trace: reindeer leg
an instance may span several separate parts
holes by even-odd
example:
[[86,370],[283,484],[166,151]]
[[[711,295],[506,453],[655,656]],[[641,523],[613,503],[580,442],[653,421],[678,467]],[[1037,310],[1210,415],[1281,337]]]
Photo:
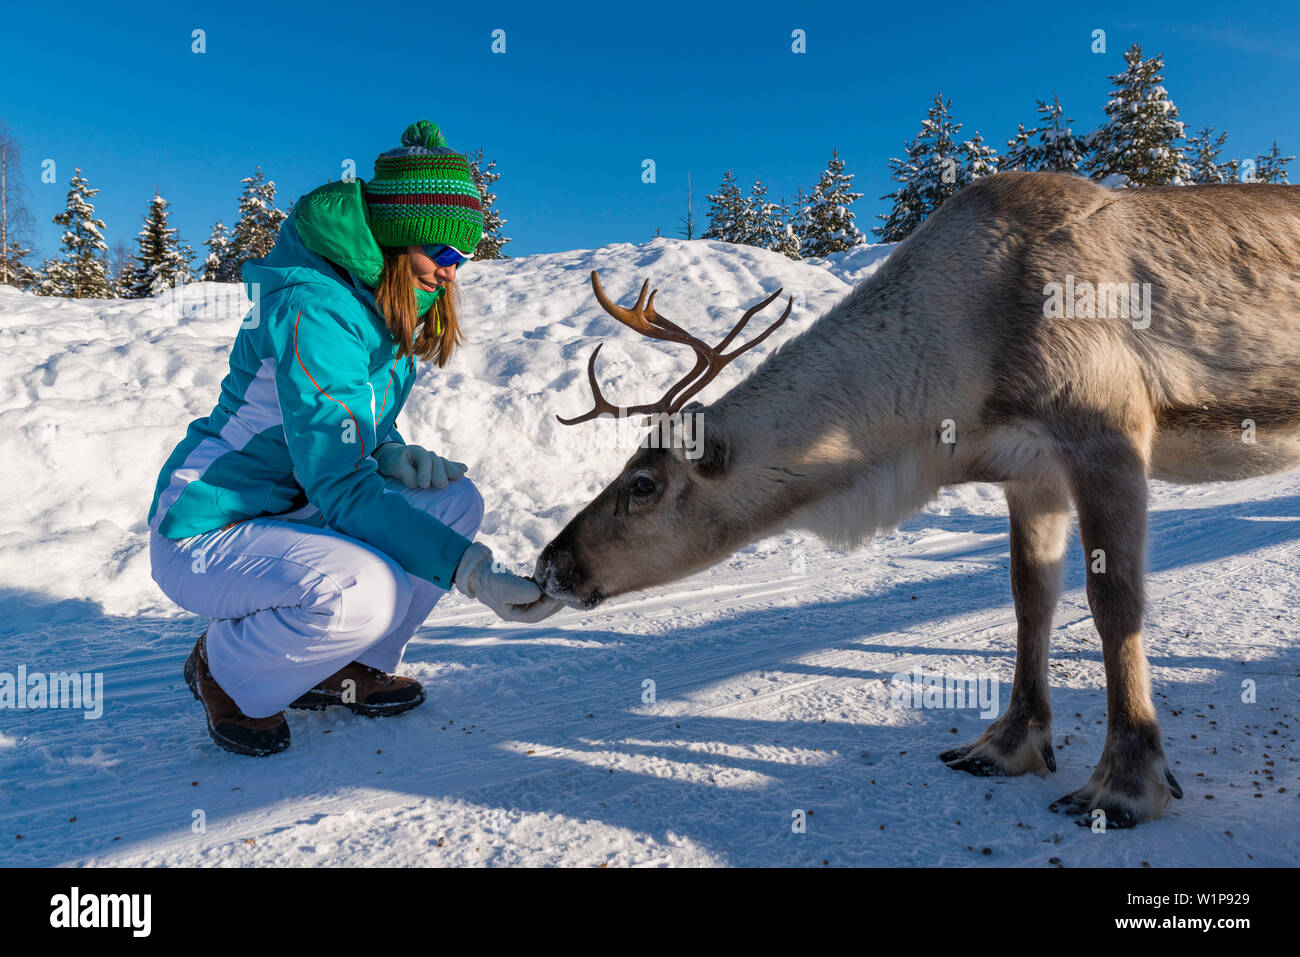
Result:
[[1171,796],[1181,798],[1181,790],[1169,770],[1150,693],[1148,670],[1141,636],[1144,594],[1144,560],[1147,517],[1147,481],[1143,462],[1132,440],[1118,435],[1077,448],[1071,456],[1073,489],[1088,570],[1087,596],[1101,640],[1107,687],[1108,721],[1104,752],[1086,785],[1052,804],[1052,811],[1083,815],[1077,823],[1090,825],[1094,809],[1104,810],[1106,827],[1126,827],[1159,816]]
[[1028,771],[1057,770],[1051,742],[1051,711],[1048,680],[1048,651],[1053,611],[1059,596],[1069,522],[1069,500],[1062,479],[1055,477],[1006,483],[1005,490],[1010,516],[1010,578],[1017,619],[1017,654],[1011,699],[1006,711],[977,740],[939,755],[949,767],[978,775],[1017,775]]

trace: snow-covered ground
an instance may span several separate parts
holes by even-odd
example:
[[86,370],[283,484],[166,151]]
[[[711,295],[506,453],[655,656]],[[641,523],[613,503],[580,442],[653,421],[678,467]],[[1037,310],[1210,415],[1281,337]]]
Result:
[[[202,623],[168,605],[149,579],[144,520],[158,468],[190,419],[209,412],[242,311],[237,289],[205,284],[150,302],[69,302],[0,291],[0,671],[103,673],[103,717],[87,721],[79,710],[0,709],[0,864],[1048,865],[1298,864],[1300,632],[1300,473],[1234,484],[1154,489],[1147,642],[1166,747],[1185,795],[1160,822],[1097,835],[1046,809],[1050,801],[1084,782],[1101,749],[1106,707],[1099,647],[1082,592],[1083,559],[1076,546],[1052,644],[1057,774],[986,780],[947,770],[935,756],[985,726],[976,708],[901,709],[889,680],[898,673],[969,674],[1010,687],[1016,639],[1008,588],[1006,514],[998,488],[974,485],[946,492],[918,518],[853,554],[836,553],[797,533],[772,537],[677,585],[527,627],[507,625],[460,595],[447,596],[409,647],[404,669],[430,689],[428,704],[398,719],[369,721],[343,712],[291,713],[292,748],[260,761],[218,751],[180,674]],[[740,246],[661,239],[470,266],[461,276],[468,345],[445,371],[426,367],[400,423],[406,437],[467,463],[490,507],[482,537],[501,558],[530,570],[538,550],[618,469],[636,439],[609,421],[564,428],[553,418],[586,410],[585,359],[598,340],[607,395],[637,401],[657,396],[690,357],[622,330],[594,304],[586,279],[592,267],[622,302],[650,277],[661,313],[709,337],[721,335],[748,305],[780,284],[797,299],[788,327],[724,372],[707,395],[718,395],[880,265],[887,246],[804,263]]]

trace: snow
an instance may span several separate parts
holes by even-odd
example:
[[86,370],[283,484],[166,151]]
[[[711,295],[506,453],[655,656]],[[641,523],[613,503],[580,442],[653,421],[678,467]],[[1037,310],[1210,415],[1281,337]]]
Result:
[[[426,705],[395,720],[363,720],[340,710],[290,714],[294,746],[269,760],[235,757],[212,746],[180,668],[203,624],[165,602],[148,576],[145,517],[159,466],[191,418],[209,412],[244,305],[238,287],[206,282],[147,301],[68,301],[0,290],[0,671],[102,672],[105,714],[92,721],[70,709],[0,710],[0,864],[297,865],[1048,865],[1294,865],[1299,862],[1297,742],[1300,474],[1189,488],[1154,486],[1147,639],[1157,706],[1173,768],[1187,796],[1159,820],[1129,832],[1091,833],[1046,806],[1084,781],[1101,750],[1106,706],[1099,647],[1082,590],[1083,558],[1075,544],[1052,643],[1057,774],[983,780],[945,769],[935,755],[986,726],[977,709],[903,710],[892,703],[890,677],[917,670],[998,678],[1005,704],[1014,665],[1015,628],[1007,581],[1007,524],[999,489],[977,484],[946,492],[919,517],[853,554],[838,553],[799,533],[779,533],[680,583],[528,627],[508,625],[461,595],[448,595],[410,645],[403,668],[430,690]],[[604,340],[598,371],[607,396],[627,402],[656,396],[691,365],[685,351],[639,339],[603,314],[591,297],[587,274],[596,267],[609,294],[624,302],[650,277],[661,313],[707,338],[720,338],[747,306],[780,285],[796,299],[787,327],[724,371],[705,397],[718,395],[880,266],[892,246],[866,246],[802,263],[765,250],[667,238],[466,266],[461,275],[466,346],[446,369],[424,368],[399,425],[407,438],[467,463],[489,506],[482,537],[502,560],[530,569],[539,548],[619,470],[636,436],[609,421],[564,428],[554,418],[586,410],[585,359]],[[1255,682],[1256,702],[1242,700],[1245,681]]]

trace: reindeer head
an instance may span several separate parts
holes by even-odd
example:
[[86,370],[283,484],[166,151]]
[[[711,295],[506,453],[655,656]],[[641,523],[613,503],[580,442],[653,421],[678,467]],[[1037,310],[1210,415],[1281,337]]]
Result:
[[746,538],[747,524],[744,505],[726,479],[734,456],[727,428],[698,403],[682,408],[729,362],[770,335],[790,315],[792,300],[779,319],[753,340],[727,354],[725,350],[753,316],[780,296],[780,289],[748,310],[722,341],[712,348],[654,312],[654,291],[646,301],[647,282],[643,284],[636,306],[629,310],[608,300],[593,270],[592,288],[603,309],[622,323],[649,337],[689,345],[696,353],[695,366],[656,403],[625,408],[612,405],[602,395],[595,375],[596,347],[587,366],[594,402],[592,411],[561,422],[570,426],[602,416],[649,415],[652,429],[620,474],[547,545],[538,560],[534,576],[548,594],[589,609],[608,597],[678,579],[721,558]]

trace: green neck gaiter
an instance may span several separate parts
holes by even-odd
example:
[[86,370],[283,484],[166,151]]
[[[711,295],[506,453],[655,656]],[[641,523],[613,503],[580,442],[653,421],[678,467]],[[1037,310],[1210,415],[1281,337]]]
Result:
[[[416,287],[414,290],[417,300],[417,316],[420,317],[424,316],[443,294],[445,287],[439,286],[435,290],[431,291]],[[440,328],[436,332],[440,333]]]

